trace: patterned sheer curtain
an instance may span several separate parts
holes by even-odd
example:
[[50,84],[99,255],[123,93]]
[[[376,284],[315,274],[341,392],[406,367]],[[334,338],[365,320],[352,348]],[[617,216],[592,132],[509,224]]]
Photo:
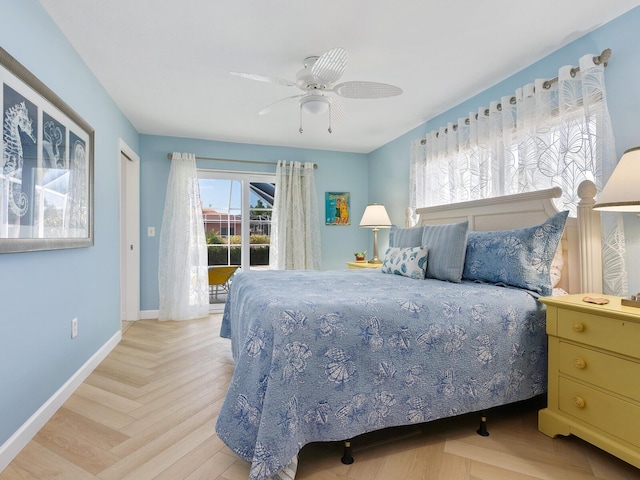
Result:
[[[595,64],[593,54],[580,58],[579,69],[566,65],[559,70],[557,82],[540,79],[517,90],[513,97],[504,97],[464,119],[429,133],[425,140],[413,142],[411,150],[411,208],[478,199],[549,188],[559,186],[564,193],[556,202],[557,209],[570,211],[572,216],[576,215],[578,185],[584,180],[592,180],[601,191],[617,162],[610,118],[607,107],[603,64]],[[620,214],[602,213],[604,293],[627,295],[627,276],[624,261],[625,242]]]
[[275,269],[300,270],[305,269],[319,269],[321,264],[319,220],[319,214],[314,175],[314,163],[307,163],[278,161],[276,173],[276,183],[270,243],[270,268]]
[[173,153],[167,188],[162,225],[159,241],[159,265],[158,272],[159,294],[159,320],[186,320],[206,317],[209,313],[208,274],[207,250],[195,158],[194,154]]

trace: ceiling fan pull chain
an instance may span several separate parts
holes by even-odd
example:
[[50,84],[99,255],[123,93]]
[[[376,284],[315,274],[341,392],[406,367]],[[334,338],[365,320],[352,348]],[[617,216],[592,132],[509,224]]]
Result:
[[330,101],[328,105],[329,121],[329,126],[328,131],[331,135],[332,132],[331,121],[331,116],[332,111],[331,107],[331,103]]
[[299,124],[300,122],[299,133],[301,134],[303,133],[302,120],[302,105],[301,103],[299,107],[300,113],[300,117]]

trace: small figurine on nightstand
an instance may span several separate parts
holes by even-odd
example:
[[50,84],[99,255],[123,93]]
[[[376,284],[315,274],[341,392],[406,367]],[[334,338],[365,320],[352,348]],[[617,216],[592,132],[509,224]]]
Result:
[[366,255],[366,251],[362,251],[358,252],[355,252],[354,254],[356,262],[364,262],[365,260]]

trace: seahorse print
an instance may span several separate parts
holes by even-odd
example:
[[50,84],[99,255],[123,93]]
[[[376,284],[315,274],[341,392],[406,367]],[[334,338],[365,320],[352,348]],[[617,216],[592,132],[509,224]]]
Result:
[[63,168],[64,166],[63,150],[62,150],[65,134],[62,127],[56,121],[52,119],[45,113],[43,116],[43,131],[42,148],[43,158],[42,163],[45,168]]
[[12,106],[5,110],[3,126],[3,142],[4,146],[3,153],[2,166],[5,180],[8,184],[7,188],[8,194],[9,206],[12,212],[21,218],[27,212],[29,203],[26,193],[16,190],[20,180],[17,176],[22,173],[23,161],[23,148],[21,134],[26,135],[35,143],[36,139],[29,113],[24,101]]
[[86,142],[77,137],[74,132],[69,131],[69,166],[71,173],[69,188],[73,202],[68,206],[68,210],[65,220],[65,228],[71,237],[76,234],[85,235],[88,227],[88,197],[87,193],[88,189],[87,157]]

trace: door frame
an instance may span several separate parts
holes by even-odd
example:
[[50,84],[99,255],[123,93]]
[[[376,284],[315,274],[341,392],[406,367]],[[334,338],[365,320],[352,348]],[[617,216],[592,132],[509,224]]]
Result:
[[[198,179],[206,178],[232,180],[240,182],[242,190],[241,194],[242,228],[242,232],[249,232],[250,228],[250,215],[245,215],[245,207],[248,214],[250,203],[250,197],[249,184],[252,182],[260,182],[275,183],[276,177],[276,173],[263,172],[219,170],[203,168],[198,168]],[[249,235],[242,235],[241,248],[241,267],[242,271],[250,271],[250,252]]]
[[120,321],[134,321],[140,319],[140,157],[123,140],[119,138],[119,200],[120,234],[119,238],[120,250]]

